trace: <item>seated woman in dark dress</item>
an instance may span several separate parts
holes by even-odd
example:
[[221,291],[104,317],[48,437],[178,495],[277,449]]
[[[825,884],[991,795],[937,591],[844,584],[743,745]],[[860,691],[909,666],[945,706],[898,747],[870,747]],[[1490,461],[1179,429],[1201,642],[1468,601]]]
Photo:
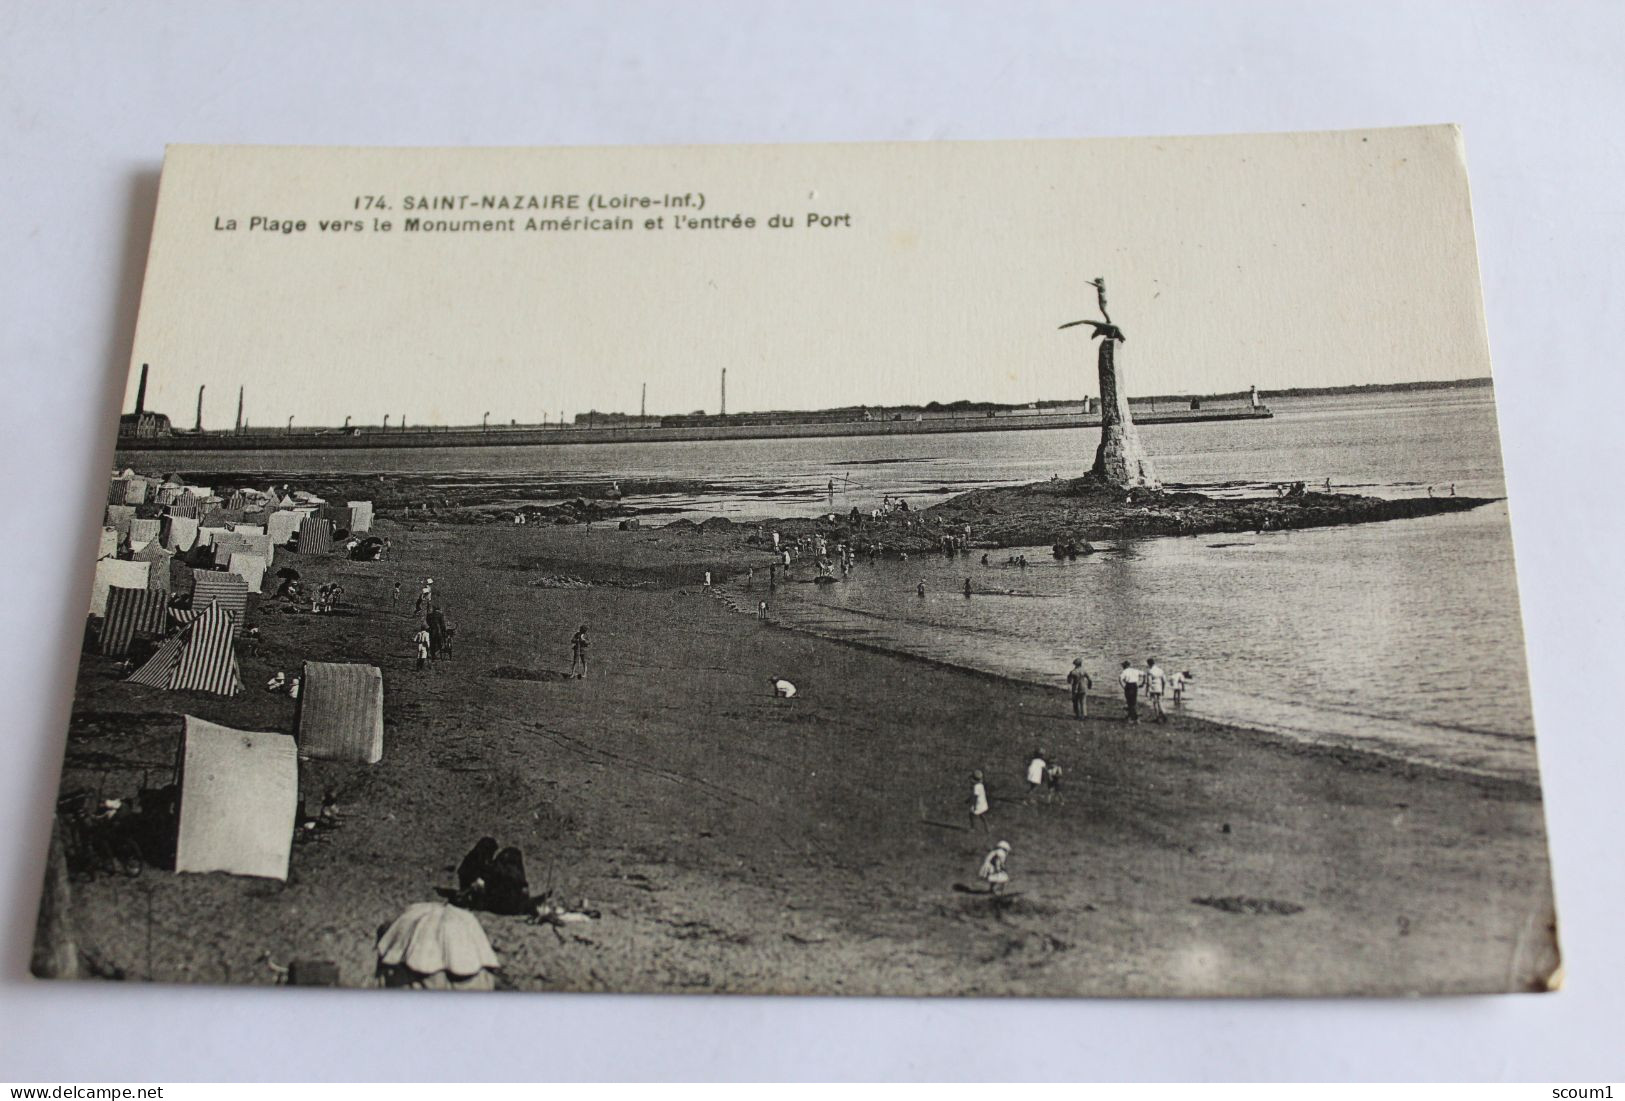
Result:
[[498,843],[493,837],[482,837],[463,859],[457,870],[459,896],[477,895],[482,893],[487,883],[488,872],[498,851]]

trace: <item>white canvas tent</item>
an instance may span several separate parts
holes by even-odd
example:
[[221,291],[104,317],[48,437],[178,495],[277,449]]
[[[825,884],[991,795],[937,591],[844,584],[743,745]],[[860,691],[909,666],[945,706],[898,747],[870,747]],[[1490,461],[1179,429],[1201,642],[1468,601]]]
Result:
[[286,880],[298,804],[298,766],[295,739],[289,735],[237,730],[185,715],[180,767],[180,802],[175,871],[180,872],[219,872]]

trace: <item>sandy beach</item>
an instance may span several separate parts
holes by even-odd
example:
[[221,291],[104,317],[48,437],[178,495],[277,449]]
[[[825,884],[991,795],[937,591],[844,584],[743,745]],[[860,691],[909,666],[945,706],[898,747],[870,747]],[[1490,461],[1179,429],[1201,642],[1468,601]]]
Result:
[[[410,902],[434,898],[469,845],[486,833],[523,848],[533,888],[601,910],[602,920],[557,930],[515,917],[481,916],[502,963],[501,986],[515,989],[893,994],[1443,993],[1545,988],[1555,964],[1545,931],[1554,921],[1539,794],[1531,787],[1302,745],[1176,715],[1166,726],[1126,723],[1100,669],[1089,721],[1075,721],[1062,691],[1030,686],[796,633],[733,611],[699,584],[707,567],[720,579],[767,558],[734,532],[570,525],[417,525],[383,520],[394,560],[370,563],[287,555],[311,582],[340,581],[353,607],[319,617],[258,597],[263,654],[242,657],[246,693],[234,699],[169,693],[124,683],[113,658],[83,657],[63,784],[120,794],[173,767],[182,712],[246,729],[292,732],[295,702],[260,686],[305,660],[373,661],[385,671],[386,755],[377,766],[304,762],[303,791],[337,790],[347,825],[295,850],[289,882],[162,872],[74,880],[76,933],[98,971],[131,979],[271,983],[291,958],[335,960],[344,986],[372,982],[374,931]],[[422,674],[412,671],[412,593],[429,575],[458,633],[454,656]],[[997,839],[1011,841],[1012,901],[959,892]],[[1027,797],[1022,768],[1036,745],[1067,769],[1060,798]],[[968,773],[985,769],[992,803],[990,834],[968,830]],[[570,634],[584,622],[593,635],[589,678],[567,680]],[[769,677],[789,676],[801,694],[776,700]]]

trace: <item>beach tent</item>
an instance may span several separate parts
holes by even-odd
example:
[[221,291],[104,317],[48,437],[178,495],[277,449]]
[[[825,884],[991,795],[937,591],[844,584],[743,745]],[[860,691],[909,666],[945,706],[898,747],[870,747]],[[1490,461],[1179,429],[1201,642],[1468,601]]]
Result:
[[131,642],[137,633],[154,635],[161,634],[167,626],[166,617],[168,593],[157,589],[135,589],[114,586],[108,590],[105,615],[99,641],[100,652],[105,655],[121,655],[127,653]]
[[300,524],[298,536],[299,540],[298,551],[302,554],[331,554],[332,546],[330,528],[325,520],[315,516],[307,516]]
[[175,868],[177,872],[219,872],[286,880],[298,805],[298,765],[294,738],[284,734],[241,731],[185,715],[179,772],[180,799]]
[[168,593],[171,588],[170,565],[174,555],[162,547],[157,541],[152,541],[140,550],[132,554],[131,561],[143,561],[149,563],[147,588]]
[[226,508],[230,510],[235,510],[240,511],[246,506],[247,500],[241,491],[234,491],[226,501]]
[[371,501],[348,501],[349,515],[348,528],[352,534],[360,534],[370,531],[373,518],[373,505]]
[[172,505],[180,494],[180,488],[165,484],[156,491],[155,502],[160,505]]
[[174,690],[203,691],[221,695],[234,695],[242,691],[242,683],[233,644],[235,639],[236,621],[220,603],[214,603],[188,628],[188,637],[175,666],[169,687]]
[[270,513],[266,520],[266,529],[268,537],[276,544],[287,544],[298,529],[302,518],[299,513],[289,510],[281,510]]
[[236,695],[243,689],[239,668],[234,652],[235,620],[218,604],[211,604],[179,634],[167,640],[142,667],[128,678],[131,682],[164,689],[205,691],[220,695]]
[[229,530],[221,526],[210,526],[200,523],[197,530],[197,544],[206,548],[212,547],[215,539],[220,536],[229,534]]
[[116,529],[109,527],[102,527],[99,538],[98,559],[115,557],[118,551],[119,539],[119,534]]
[[128,478],[125,483],[125,493],[124,504],[133,506],[145,503],[149,486],[147,480],[140,478]]
[[172,514],[169,518],[168,528],[164,540],[165,546],[170,550],[183,552],[191,550],[198,538],[199,526],[195,518]]
[[247,583],[242,577],[230,573],[200,569],[192,569],[193,587],[192,608],[202,609],[217,601],[224,611],[234,616],[237,622],[242,622],[246,615],[247,598],[249,590]]
[[158,537],[160,529],[160,522],[158,518],[136,518],[131,520],[129,534],[130,544],[133,551],[139,551],[155,541]]
[[260,593],[262,589],[262,580],[267,568],[265,558],[239,549],[231,555],[228,570],[229,574],[242,578],[249,593]]
[[127,561],[114,558],[104,558],[97,561],[90,602],[90,615],[101,616],[105,614],[108,590],[114,586],[143,590],[147,588],[149,563],[142,561]]
[[108,504],[124,505],[127,494],[127,484],[125,479],[115,476],[110,480],[107,500]]
[[234,553],[248,553],[249,545],[245,537],[238,536],[232,533],[215,535],[211,543],[214,564],[219,567],[226,567]]
[[133,506],[123,505],[108,505],[105,511],[104,526],[116,529],[122,537],[129,534],[136,510]]
[[264,559],[268,567],[274,562],[275,545],[267,534],[259,533],[246,533],[239,530],[233,534],[242,541],[248,553],[256,555]]
[[195,499],[187,495],[181,495],[169,507],[172,516],[190,518],[195,522],[199,514],[199,509]]
[[297,725],[297,735],[301,752],[310,758],[377,763],[383,756],[383,690],[381,670],[370,665],[306,661],[303,668]]

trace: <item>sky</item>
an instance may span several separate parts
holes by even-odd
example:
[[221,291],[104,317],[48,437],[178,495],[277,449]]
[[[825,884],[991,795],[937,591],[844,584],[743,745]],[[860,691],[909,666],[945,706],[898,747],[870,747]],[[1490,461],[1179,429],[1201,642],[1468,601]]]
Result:
[[[1128,336],[1118,355],[1131,395],[1468,378],[1489,373],[1467,184],[1456,130],[1433,127],[1328,134],[1042,142],[498,150],[396,150],[178,146],[167,154],[131,366],[153,365],[146,406],[190,427],[199,385],[205,385],[204,427],[231,427],[241,385],[250,424],[410,424],[533,423],[591,409],[637,412],[644,384],[650,413],[717,411],[724,367],[730,412],[971,399],[1015,403],[1096,394],[1094,343],[1064,322],[1099,316],[1090,279],[1105,278],[1112,318]],[[412,199],[464,196],[576,197],[576,210],[405,210]],[[631,216],[631,231],[523,231],[525,218]],[[517,219],[515,232],[407,232],[410,219]],[[688,195],[689,208],[589,209],[593,197]],[[681,215],[755,217],[755,228],[676,228]],[[249,226],[252,218],[306,225],[293,233]],[[362,228],[323,230],[321,222],[357,222]]]

